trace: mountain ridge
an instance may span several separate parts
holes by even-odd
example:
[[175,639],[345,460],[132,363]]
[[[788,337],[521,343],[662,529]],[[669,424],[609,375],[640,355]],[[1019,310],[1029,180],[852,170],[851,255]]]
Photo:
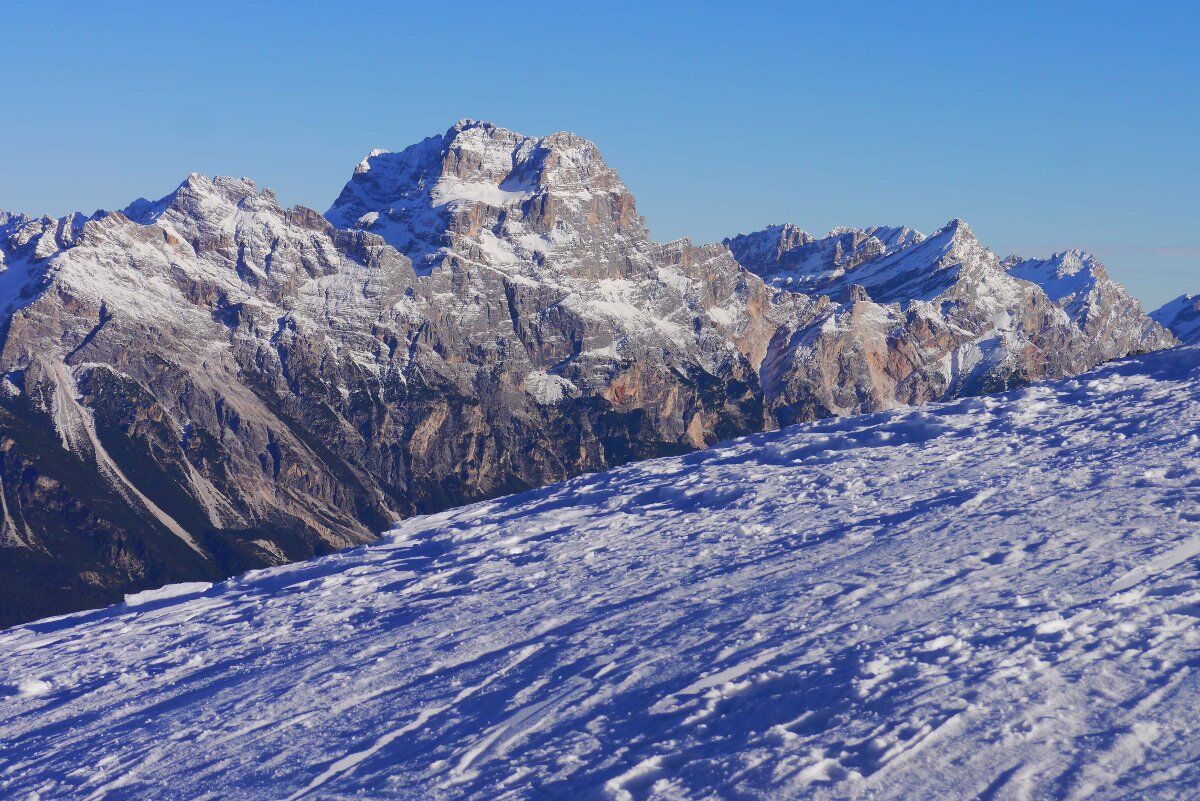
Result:
[[1187,344],[1195,344],[1200,342],[1200,296],[1188,293],[1175,298],[1153,312],[1149,315],[1163,327],[1168,329],[1183,342]]
[[435,511],[643,458],[675,454],[790,423],[991,391],[1080,371],[1104,361],[1173,344],[1176,340],[1112,292],[1095,302],[1111,312],[1074,319],[1035,283],[1017,279],[957,220],[929,240],[907,229],[835,230],[818,256],[842,272],[805,295],[762,280],[763,264],[741,263],[726,245],[652,241],[631,194],[592,143],[568,132],[532,138],[487,123],[466,120],[397,154],[375,150],[360,163],[325,216],[302,206],[283,209],[272,192],[244,179],[191,175],[167,196],[84,218],[0,217],[0,297],[6,305],[0,401],[0,497],[4,498],[0,566],[13,580],[0,590],[0,624],[93,604],[170,581],[206,579],[367,542],[399,516]]

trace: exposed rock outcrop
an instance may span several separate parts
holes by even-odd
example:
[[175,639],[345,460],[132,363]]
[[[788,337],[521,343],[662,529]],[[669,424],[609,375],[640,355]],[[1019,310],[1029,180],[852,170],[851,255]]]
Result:
[[[1073,374],[1110,359],[1171,346],[1176,338],[1144,314],[1138,303],[1110,278],[1094,257],[1075,251],[1044,260],[1000,260],[979,242],[965,222],[955,219],[928,238],[903,228],[839,229],[822,239],[798,235],[786,225],[728,241],[747,267],[778,287],[802,286],[832,302],[810,314],[795,314],[776,334],[760,376],[769,413],[782,424],[830,414],[846,414],[997,390],[1037,380]],[[784,242],[778,247],[764,247],[763,242]]]

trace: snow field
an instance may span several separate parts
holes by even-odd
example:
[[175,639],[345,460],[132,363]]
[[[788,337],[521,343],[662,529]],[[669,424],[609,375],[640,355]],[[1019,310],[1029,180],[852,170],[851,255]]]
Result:
[[15,798],[779,798],[1189,798],[1200,781],[1196,667],[1200,664],[1200,349],[1183,348],[1111,365],[1074,380],[916,409],[831,420],[735,441],[682,457],[649,461],[507,498],[405,521],[376,544],[311,562],[259,571],[216,585],[164,588],[112,608],[29,624],[0,633],[0,796]]

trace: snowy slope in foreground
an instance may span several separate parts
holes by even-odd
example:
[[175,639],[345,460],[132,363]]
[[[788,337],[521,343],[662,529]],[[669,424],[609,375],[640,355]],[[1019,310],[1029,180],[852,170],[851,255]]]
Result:
[[0,796],[7,798],[497,798],[1052,797],[1191,796],[1199,782],[1200,619],[1200,349],[1178,349],[1107,367],[1077,380],[924,409],[832,420],[579,479],[535,492],[406,522],[382,543],[314,562],[261,571],[219,585],[175,588],[176,598],[142,595],[126,606],[31,624],[0,633]]

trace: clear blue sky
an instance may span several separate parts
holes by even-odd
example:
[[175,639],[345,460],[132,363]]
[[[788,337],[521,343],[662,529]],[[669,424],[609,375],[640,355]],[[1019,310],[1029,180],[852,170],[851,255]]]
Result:
[[1038,255],[1073,245],[1095,250],[1118,277],[1151,307],[1184,290],[1200,291],[1200,14],[1193,3],[947,3],[900,9],[884,3],[603,4],[427,2],[420,5],[208,2],[178,11],[172,4],[64,3],[7,5],[0,59],[5,90],[0,129],[0,208],[39,214],[121,207],[136,196],[162,196],[192,171],[248,176],[276,190],[283,201],[326,209],[359,159],[371,148],[399,149],[470,115],[533,135],[567,129],[594,140],[633,191],[655,237],[709,240],[787,220],[817,233],[838,225],[905,224],[929,231],[960,215],[993,250]]

